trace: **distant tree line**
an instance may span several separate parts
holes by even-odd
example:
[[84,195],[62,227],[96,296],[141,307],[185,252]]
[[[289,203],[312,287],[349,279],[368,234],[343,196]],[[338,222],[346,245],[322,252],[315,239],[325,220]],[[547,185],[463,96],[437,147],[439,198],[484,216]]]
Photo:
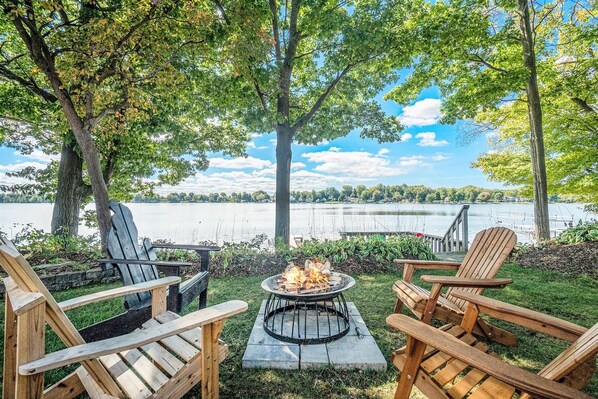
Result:
[[[291,201],[304,203],[343,202],[397,202],[420,203],[470,203],[532,201],[521,196],[520,190],[508,190],[490,189],[473,186],[467,186],[460,188],[431,188],[421,185],[409,186],[405,184],[401,185],[388,185],[378,184],[370,187],[363,185],[343,185],[340,189],[333,187],[329,187],[323,190],[299,191],[291,191]],[[146,203],[249,203],[274,202],[276,197],[263,190],[259,190],[252,193],[245,192],[198,194],[192,192],[188,193],[181,192],[164,195],[154,194],[138,194],[133,198],[133,202]],[[13,193],[0,193],[0,203],[33,203],[52,202],[53,197],[44,195],[32,195]],[[550,197],[550,201],[567,201],[567,198],[555,196]]]

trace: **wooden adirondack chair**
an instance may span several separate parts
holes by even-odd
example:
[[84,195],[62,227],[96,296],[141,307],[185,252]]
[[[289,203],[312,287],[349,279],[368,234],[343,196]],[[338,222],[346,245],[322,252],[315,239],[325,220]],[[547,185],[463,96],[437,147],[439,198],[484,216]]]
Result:
[[[166,310],[166,288],[181,281],[179,277],[171,277],[105,291],[57,303],[28,263],[9,242],[0,238],[0,265],[10,276],[4,280],[7,293],[6,298],[3,391],[3,399],[71,399],[86,391],[92,399],[125,398],[179,398],[201,381],[202,398],[218,398],[219,364],[226,356],[228,348],[219,338],[226,318],[247,310],[247,303],[240,301],[231,301],[194,312],[182,317]],[[151,290],[152,316],[138,331],[118,337],[87,344],[65,314],[67,310],[106,299]],[[49,370],[80,362],[81,367],[44,391],[44,373]],[[44,341],[46,321],[68,348],[45,355]]]
[[[448,324],[440,329],[436,329],[422,322],[401,314],[393,314],[386,319],[388,325],[403,332],[408,336],[407,346],[394,352],[392,362],[401,371],[395,399],[408,399],[414,384],[430,399],[459,399],[463,398],[478,399],[506,399],[518,394],[520,399],[539,398],[562,399],[570,398],[589,399],[590,396],[578,391],[588,384],[595,370],[598,351],[598,323],[589,329],[537,312],[469,293],[456,291],[453,296],[469,303],[460,326]],[[471,335],[476,320],[480,312],[521,325],[530,329],[572,342],[570,346],[537,374],[516,367],[503,361],[484,344]]]
[[[395,263],[404,264],[403,279],[395,282],[392,287],[397,297],[394,313],[400,313],[404,303],[420,320],[429,323],[434,318],[455,324],[459,324],[463,316],[466,302],[457,298],[453,295],[454,289],[480,294],[487,288],[502,288],[513,281],[509,279],[494,279],[494,277],[513,248],[517,241],[516,233],[506,228],[500,227],[494,227],[479,232],[475,237],[471,246],[462,263],[445,261],[429,261],[396,259]],[[474,331],[477,335],[481,335],[508,346],[514,346],[517,342],[516,338],[512,333],[490,325],[482,320],[477,321]],[[429,291],[412,283],[413,273],[417,269],[457,270],[456,276],[420,276],[422,281],[432,284],[431,290]],[[442,292],[444,287],[449,287],[443,295]]]
[[[185,245],[175,244],[154,244],[147,238],[139,246],[138,232],[134,222],[131,211],[125,206],[112,200],[109,205],[113,213],[107,241],[107,249],[111,259],[102,259],[98,261],[110,266],[116,265],[125,285],[130,285],[153,281],[160,278],[160,272],[167,276],[180,276],[182,267],[193,266],[188,262],[156,261],[156,248],[171,249],[182,249],[196,251],[200,259],[200,271],[194,276],[179,284],[175,284],[169,287],[168,296],[168,310],[178,313],[192,302],[195,298],[199,297],[199,309],[205,308],[207,301],[207,293],[209,277],[209,262],[210,252],[221,250],[216,246]],[[151,298],[149,292],[137,292],[125,296],[125,307],[129,310],[120,315],[81,330],[82,336],[88,341],[94,341],[130,332],[139,327],[151,314]]]

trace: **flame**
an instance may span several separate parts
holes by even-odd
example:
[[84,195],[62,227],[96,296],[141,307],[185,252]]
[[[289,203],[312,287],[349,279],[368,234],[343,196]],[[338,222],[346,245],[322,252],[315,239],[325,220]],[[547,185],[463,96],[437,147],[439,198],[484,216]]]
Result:
[[305,264],[303,268],[297,266],[291,262],[282,275],[281,282],[281,287],[287,290],[299,291],[304,290],[308,290],[320,288],[328,288],[330,279],[330,262],[324,262],[317,260],[306,260]]

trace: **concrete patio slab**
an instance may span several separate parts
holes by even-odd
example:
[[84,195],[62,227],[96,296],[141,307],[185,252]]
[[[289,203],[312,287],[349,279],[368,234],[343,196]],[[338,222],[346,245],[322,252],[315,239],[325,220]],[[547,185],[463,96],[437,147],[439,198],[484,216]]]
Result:
[[[347,302],[350,318],[350,329],[347,335],[335,341],[323,344],[311,345],[296,345],[277,340],[266,333],[263,327],[263,310],[266,302],[263,301],[260,311],[254,324],[242,362],[243,368],[303,369],[311,368],[330,367],[338,369],[354,369],[384,371],[387,367],[387,362],[369,331],[358,310],[352,302]],[[314,335],[308,331],[307,337]]]

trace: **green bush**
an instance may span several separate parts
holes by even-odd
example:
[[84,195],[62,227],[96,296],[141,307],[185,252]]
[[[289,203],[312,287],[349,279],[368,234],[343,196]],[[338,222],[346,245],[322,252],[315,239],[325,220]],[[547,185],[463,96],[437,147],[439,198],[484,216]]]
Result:
[[569,244],[573,244],[582,242],[593,241],[598,241],[598,221],[588,222],[584,223],[580,221],[578,225],[574,227],[571,227],[561,233],[555,240],[560,243]]
[[44,263],[61,263],[67,260],[72,260],[82,263],[93,261],[102,257],[101,247],[99,239],[96,235],[71,237],[54,235],[46,232],[40,229],[33,228],[31,224],[27,224],[22,230],[15,234],[12,241],[20,252],[34,265]]
[[391,262],[395,259],[402,258],[426,260],[435,258],[428,245],[422,238],[408,235],[401,235],[397,236],[393,236],[387,239],[381,236],[372,236],[367,239],[362,237],[354,237],[344,240],[323,240],[325,241],[313,240],[307,241],[299,248],[290,251],[289,256],[293,257],[300,254],[304,257],[319,257],[328,259],[333,263],[339,264],[353,258],[360,260],[370,259],[376,262]]

